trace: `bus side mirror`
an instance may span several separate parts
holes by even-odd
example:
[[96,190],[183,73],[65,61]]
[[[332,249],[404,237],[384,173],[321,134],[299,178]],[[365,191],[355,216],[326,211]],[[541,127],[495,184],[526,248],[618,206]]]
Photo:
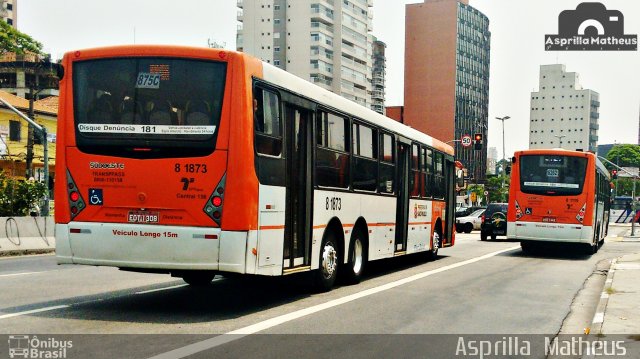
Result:
[[456,183],[457,187],[463,188],[465,183],[464,182],[464,171],[460,169],[459,169],[457,170],[456,171]]

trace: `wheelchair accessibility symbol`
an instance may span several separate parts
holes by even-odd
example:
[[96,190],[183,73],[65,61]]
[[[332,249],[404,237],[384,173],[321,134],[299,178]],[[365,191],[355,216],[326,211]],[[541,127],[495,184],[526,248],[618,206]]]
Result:
[[101,189],[89,189],[89,197],[88,195],[90,205],[96,205],[100,206],[103,205],[103,190]]

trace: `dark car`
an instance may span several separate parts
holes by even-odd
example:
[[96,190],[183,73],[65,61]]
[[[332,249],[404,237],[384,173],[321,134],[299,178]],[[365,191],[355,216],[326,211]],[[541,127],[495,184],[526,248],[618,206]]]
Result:
[[457,208],[455,213],[455,217],[463,217],[468,216],[472,213],[479,209],[483,209],[486,207],[482,206],[473,206],[469,207],[461,207]]
[[507,232],[507,213],[508,203],[489,203],[484,214],[481,226],[481,240],[484,241],[490,236],[492,240],[495,240],[497,235],[502,235],[506,236]]

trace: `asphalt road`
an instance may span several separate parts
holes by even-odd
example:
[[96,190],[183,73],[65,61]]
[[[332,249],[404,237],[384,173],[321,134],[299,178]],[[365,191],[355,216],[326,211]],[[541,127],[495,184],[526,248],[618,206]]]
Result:
[[[0,258],[0,333],[5,335],[36,334],[41,338],[70,338],[77,344],[68,350],[67,357],[148,357],[168,353],[165,357],[246,357],[260,353],[259,357],[333,357],[337,355],[353,357],[424,357],[425,349],[434,350],[429,357],[453,357],[461,335],[498,335],[490,338],[500,340],[505,335],[557,334],[561,331],[579,334],[579,328],[589,327],[600,291],[578,295],[589,280],[600,277],[607,260],[627,253],[640,252],[640,244],[608,240],[596,255],[581,255],[569,247],[525,256],[517,243],[504,240],[480,242],[478,232],[457,235],[457,246],[441,250],[438,260],[425,262],[422,257],[399,258],[371,263],[361,284],[349,286],[340,286],[327,293],[315,294],[306,287],[306,276],[275,278],[217,277],[211,285],[203,288],[191,288],[182,281],[165,275],[130,273],[111,268],[56,265],[53,255]],[[6,340],[0,340],[0,357],[6,353]],[[622,229],[612,228],[609,233],[615,236]]]

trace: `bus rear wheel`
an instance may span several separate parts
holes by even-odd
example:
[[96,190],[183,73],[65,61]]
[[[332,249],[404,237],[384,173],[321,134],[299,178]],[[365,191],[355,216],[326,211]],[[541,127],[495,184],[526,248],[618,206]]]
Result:
[[331,232],[328,232],[324,237],[321,243],[320,250],[320,258],[319,263],[320,267],[315,274],[315,287],[318,291],[325,292],[331,290],[336,280],[338,272],[339,254],[339,249],[335,235]]
[[192,286],[203,286],[208,285],[212,281],[215,276],[215,273],[201,272],[196,272],[192,273],[187,273],[183,274],[182,279],[187,283]]
[[360,230],[356,230],[353,234],[349,248],[349,256],[347,266],[345,272],[346,280],[348,283],[355,284],[360,282],[365,265],[366,265],[367,255],[365,240]]

